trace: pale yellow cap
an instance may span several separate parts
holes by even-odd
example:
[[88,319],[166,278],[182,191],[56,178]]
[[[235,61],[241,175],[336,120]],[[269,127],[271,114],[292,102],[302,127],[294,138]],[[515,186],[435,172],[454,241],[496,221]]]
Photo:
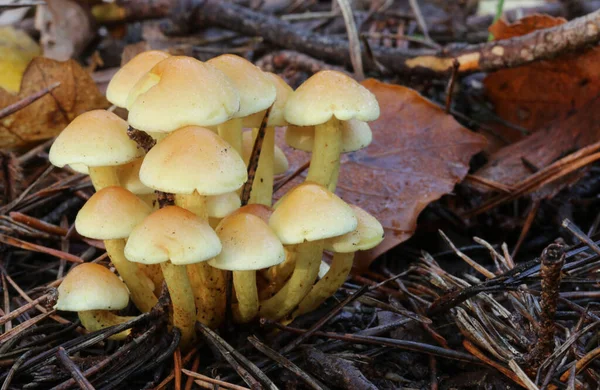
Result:
[[216,228],[216,232],[223,246],[222,252],[208,263],[212,266],[220,269],[234,271],[257,270],[276,265],[284,261],[285,255],[283,246],[271,228],[260,218],[249,213],[239,212],[224,218]]
[[113,186],[104,188],[94,194],[84,205],[78,213],[75,222],[75,226],[79,234],[89,238],[105,240],[127,238],[135,226],[151,213],[152,209],[142,200],[124,188]]
[[131,162],[117,167],[117,176],[118,176],[120,185],[129,191],[137,195],[142,195],[153,194],[154,192],[153,188],[148,187],[142,183],[139,177],[139,173],[141,166],[143,162],[143,158],[139,158]]
[[310,182],[306,182],[290,190],[275,206],[275,210],[270,219],[269,224],[284,245],[298,244],[303,242],[320,240],[342,235],[352,231],[357,227],[357,220],[351,207],[336,195],[320,185]]
[[[341,122],[342,136],[342,153],[353,152],[367,147],[372,141],[372,133],[369,125],[365,122],[353,119]],[[290,126],[286,129],[285,138],[288,145],[296,149],[311,152],[313,148],[315,135],[314,126]]]
[[167,206],[152,213],[133,229],[125,247],[125,257],[131,261],[148,264],[155,264],[165,262],[169,260],[175,265],[186,265],[205,261],[219,254],[221,250],[221,244],[216,234],[206,221],[189,211],[177,206]]
[[152,50],[140,53],[123,66],[112,78],[108,85],[106,92],[106,96],[109,102],[119,107],[126,107],[127,98],[130,91],[139,80],[159,62],[170,56],[166,52]]
[[[273,127],[280,126],[287,126],[288,124],[284,117],[284,111],[285,105],[289,96],[294,91],[282,78],[275,74],[268,72],[264,73],[272,80],[276,88],[276,98],[272,106],[267,123],[267,126]],[[255,128],[260,127],[264,116],[267,110],[263,110],[244,118],[243,125],[244,127]]]
[[240,102],[239,94],[229,79],[221,72],[211,65],[189,57],[174,56],[161,61],[140,79],[132,89],[127,100],[127,107],[129,111],[128,120],[132,127],[140,130],[152,132],[170,132],[182,127],[190,125],[208,126],[220,124],[228,120],[238,111]]
[[144,159],[140,171],[140,180],[147,186],[157,190],[171,193],[190,194],[195,190],[202,195],[216,195],[234,191],[241,187],[247,179],[247,169],[241,157],[229,144],[213,132],[205,128],[194,126],[187,126],[172,133],[150,150]]
[[84,174],[88,175],[89,173],[89,171],[88,166],[81,164],[73,163],[75,164],[68,164],[68,168],[69,166],[73,171]]
[[354,212],[358,222],[357,228],[351,232],[329,239],[325,241],[325,249],[331,251],[341,253],[347,253],[370,249],[378,245],[384,239],[384,230],[382,226],[376,218],[358,206],[350,205]]
[[[279,146],[275,145],[274,149],[273,172],[274,175],[284,174],[289,168],[289,163],[287,158],[284,153]],[[242,151],[244,162],[247,166],[253,149],[254,141],[252,131],[245,131],[243,134],[243,142]]]
[[54,165],[60,167],[70,164],[77,164],[94,167],[99,166],[111,166],[124,164],[132,161],[142,156],[144,152],[137,144],[128,137],[127,132],[128,126],[127,122],[111,112],[103,110],[94,110],[82,114],[77,117],[60,133],[50,149],[49,160]]
[[270,77],[266,76],[260,69],[253,64],[242,57],[230,54],[225,54],[211,59],[207,62],[224,73],[232,82],[239,94],[240,100],[239,110],[232,116],[239,118],[247,116],[266,109],[274,103],[276,96],[276,88]]
[[328,70],[324,70],[313,75],[289,96],[285,108],[285,119],[291,124],[302,126],[311,126],[325,123],[333,117],[343,121],[355,118],[362,121],[371,121],[377,119],[380,113],[377,99],[370,91],[348,76],[340,72]]
[[208,216],[214,218],[222,218],[228,215],[232,212],[238,209],[241,205],[241,200],[237,192],[229,192],[224,194],[209,196],[206,197],[206,204]]
[[72,269],[64,279],[58,288],[59,297],[55,309],[66,311],[112,310],[119,310],[124,308],[128,305],[129,299],[129,293],[126,286],[117,276],[101,265],[93,263],[84,263]]
[[232,212],[231,215],[243,213],[247,214],[251,214],[260,218],[266,223],[268,223],[273,211],[270,207],[265,205],[259,204],[248,204]]

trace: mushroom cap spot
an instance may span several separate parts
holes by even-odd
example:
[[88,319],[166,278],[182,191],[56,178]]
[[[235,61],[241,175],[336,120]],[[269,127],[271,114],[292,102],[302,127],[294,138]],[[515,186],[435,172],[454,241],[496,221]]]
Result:
[[201,195],[216,195],[235,191],[243,185],[247,179],[247,169],[240,155],[224,140],[209,129],[195,126],[187,126],[170,134],[162,141],[153,147],[145,157],[140,170],[140,178],[143,184],[156,190],[172,193],[189,194],[196,191]]
[[357,228],[353,231],[340,236],[334,237],[325,241],[325,249],[331,251],[341,253],[348,253],[370,249],[378,245],[384,239],[384,230],[382,226],[376,218],[358,206],[350,205],[354,212],[358,222]]
[[322,124],[334,117],[343,121],[355,118],[362,121],[371,121],[377,119],[380,113],[379,107],[376,97],[367,89],[353,79],[341,72],[326,70],[315,74],[308,79],[290,95],[287,101],[284,112],[285,119],[291,124],[299,126],[310,126]]
[[118,107],[126,107],[127,98],[131,90],[136,83],[159,62],[171,56],[165,52],[154,50],[139,53],[122,67],[112,78],[107,87],[106,96],[110,102]]
[[320,185],[309,182],[305,182],[289,191],[275,206],[275,210],[269,220],[269,224],[284,245],[298,244],[307,241],[313,241],[325,239],[345,234],[355,229],[357,225],[357,220],[351,207],[336,195]]
[[256,66],[240,56],[229,54],[225,54],[211,59],[206,63],[215,67],[226,75],[238,91],[240,100],[239,111],[233,114],[233,118],[242,118],[260,111],[265,110],[272,105],[276,98],[276,87],[272,79]]
[[59,135],[50,149],[49,160],[55,166],[62,167],[69,164],[73,164],[77,167],[83,165],[90,167],[113,166],[128,163],[142,156],[144,151],[136,146],[138,145],[127,136],[128,123],[113,113],[103,110],[92,110],[84,113],[75,118]]
[[85,204],[78,213],[75,222],[76,230],[83,236],[95,239],[107,240],[127,238],[135,226],[141,222],[144,218],[150,214],[152,210],[149,205],[129,191],[121,187],[111,186],[102,189],[94,194]]
[[189,211],[177,206],[167,206],[152,213],[133,229],[125,247],[125,255],[128,260],[135,262],[147,264],[155,264],[165,262],[169,260],[176,265],[186,265],[205,261],[214,257],[221,252],[221,244],[216,234],[206,221]]
[[239,212],[231,215],[223,219],[216,228],[216,232],[223,246],[222,252],[208,263],[215,268],[233,271],[256,270],[270,267],[279,264],[285,260],[285,252],[283,246],[271,228],[261,218],[249,213]]
[[59,297],[55,307],[57,310],[70,311],[107,310],[119,310],[124,308],[128,305],[129,299],[129,293],[127,288],[123,282],[117,276],[101,265],[93,263],[84,263],[72,269],[67,275],[58,288]]
[[180,56],[172,56],[158,63],[135,84],[127,99],[127,107],[129,111],[128,120],[132,127],[140,130],[152,132],[171,132],[179,128],[190,125],[207,126],[217,125],[228,120],[238,111],[240,102],[239,95],[232,82],[220,71],[210,64],[199,61],[193,58]]
[[[369,125],[365,122],[354,119],[341,122],[342,138],[342,153],[347,153],[356,151],[367,147],[372,141],[373,136]],[[287,144],[296,149],[308,152],[312,152],[315,135],[315,130],[314,126],[289,126],[286,130],[285,136]]]

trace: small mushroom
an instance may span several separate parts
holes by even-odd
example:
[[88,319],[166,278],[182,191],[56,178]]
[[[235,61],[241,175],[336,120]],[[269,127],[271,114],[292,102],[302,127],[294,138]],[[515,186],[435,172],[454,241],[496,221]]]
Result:
[[285,108],[285,119],[291,124],[298,126],[315,126],[315,138],[310,165],[306,180],[315,182],[330,188],[334,188],[341,150],[342,144],[342,135],[340,121],[355,119],[362,121],[372,121],[379,117],[379,106],[375,97],[372,93],[354,80],[341,72],[325,70],[314,74],[289,96]]
[[327,298],[331,296],[342,286],[351,270],[355,253],[360,250],[367,250],[376,246],[383,240],[384,232],[383,228],[377,219],[359,207],[354,205],[349,205],[353,210],[358,222],[357,228],[351,232],[332,238],[325,240],[325,249],[335,253],[330,267],[325,274],[313,287],[300,303],[292,315],[292,319],[296,317],[314,310],[320,306]]
[[233,271],[233,281],[238,302],[237,308],[234,312],[237,322],[244,323],[251,321],[258,314],[259,303],[256,279],[256,271],[279,264],[286,258],[283,246],[268,224],[268,216],[264,219],[252,213],[252,207],[245,206],[223,219],[217,227],[216,232],[222,244],[223,248],[220,254],[208,262],[211,266],[224,270]]
[[[127,288],[117,276],[101,265],[93,263],[84,263],[72,269],[64,279],[58,288],[58,299],[54,309],[65,311],[77,312],[83,326],[89,331],[94,331],[125,322],[133,318],[120,316],[110,311],[124,309],[129,303],[129,294]],[[122,340],[128,335],[129,330],[110,337],[111,339]]]
[[128,123],[113,113],[103,110],[94,110],[83,113],[73,120],[59,135],[51,147],[49,154],[49,159],[52,164],[59,167],[71,165],[79,169],[83,166],[87,167],[93,184],[97,191],[105,187],[120,185],[117,173],[117,166],[128,163],[142,156],[143,152],[127,135]]
[[135,264],[128,261],[124,255],[125,240],[130,234],[136,225],[153,211],[147,204],[130,192],[120,187],[106,187],[96,193],[86,202],[77,215],[75,222],[75,226],[79,234],[86,237],[103,240],[108,254],[115,267],[131,292],[133,303],[143,312],[149,312],[158,301],[154,293],[154,283]]
[[242,152],[242,126],[244,118],[257,112],[265,110],[272,105],[276,97],[276,89],[271,79],[256,66],[242,57],[229,54],[225,54],[211,59],[206,63],[212,65],[224,73],[231,81],[239,93],[240,99],[240,103],[239,110],[233,114],[231,119],[219,125],[218,130],[219,135],[229,143],[241,156]]
[[186,265],[203,262],[212,258],[219,254],[221,250],[221,244],[217,236],[206,221],[189,211],[177,206],[167,206],[152,213],[133,229],[125,247],[125,256],[131,261],[147,264],[160,264],[170,295],[173,307],[173,325],[179,328],[182,333],[182,345],[187,348],[194,339],[194,326],[196,319],[196,310],[193,291],[186,270]]
[[261,302],[260,315],[273,320],[281,319],[294,309],[310,290],[318,274],[325,239],[345,234],[355,229],[357,225],[357,220],[351,208],[342,200],[323,186],[315,183],[306,182],[289,191],[275,206],[275,210],[269,221],[269,225],[275,232],[284,245],[295,245],[296,255],[294,271],[288,281],[273,297]]

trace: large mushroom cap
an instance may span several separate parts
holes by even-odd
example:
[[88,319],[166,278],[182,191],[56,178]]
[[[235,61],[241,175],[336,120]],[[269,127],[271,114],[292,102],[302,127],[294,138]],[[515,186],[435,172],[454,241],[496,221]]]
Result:
[[[341,122],[342,138],[342,153],[353,152],[367,147],[372,141],[372,133],[369,125],[365,122],[354,119]],[[296,149],[308,152],[312,152],[315,137],[314,126],[290,126],[286,129],[285,138],[287,144]]]
[[343,235],[331,238],[325,241],[325,249],[335,252],[342,253],[349,253],[361,250],[368,250],[378,245],[384,239],[384,230],[382,226],[376,218],[358,206],[350,205],[353,210],[358,222],[357,229]]
[[[273,166],[273,174],[277,175],[285,173],[289,168],[289,163],[284,153],[279,146],[275,145],[274,147]],[[243,134],[243,140],[242,151],[244,162],[247,166],[251,156],[254,144],[254,139],[252,131],[245,131]]]
[[128,305],[129,299],[129,293],[125,285],[117,276],[101,265],[93,263],[84,263],[72,269],[67,275],[58,288],[59,297],[55,307],[57,310],[70,311],[107,310],[119,310],[124,308]]
[[151,213],[152,209],[142,200],[124,188],[118,187],[106,187],[97,192],[86,202],[77,215],[75,225],[78,232],[83,236],[95,239],[105,240],[127,238],[135,226]]
[[139,80],[159,62],[171,55],[161,51],[152,50],[141,53],[133,58],[120,69],[112,78],[108,85],[106,92],[106,96],[109,101],[119,107],[126,107],[127,98],[131,89]]
[[330,238],[347,233],[355,229],[357,225],[357,220],[351,207],[341,199],[321,185],[309,182],[305,182],[289,191],[275,206],[275,210],[270,219],[269,224],[276,233],[283,244],[287,245]]
[[285,119],[291,124],[299,126],[310,126],[322,124],[334,117],[343,121],[355,118],[362,121],[370,121],[379,118],[379,106],[375,96],[367,89],[345,74],[336,71],[324,70],[315,74],[308,79],[295,91],[289,96],[285,108]]
[[225,141],[213,132],[205,128],[194,126],[188,126],[173,132],[150,150],[144,159],[140,172],[140,180],[146,185],[157,190],[171,193],[190,194],[196,190],[200,195],[216,195],[234,191],[241,187],[247,179],[247,172],[245,164],[237,152]]
[[[288,124],[284,117],[284,108],[288,98],[292,94],[293,90],[282,78],[275,74],[268,72],[264,72],[272,81],[276,88],[276,98],[272,106],[267,123],[267,126],[273,127],[278,126],[287,126]],[[252,127],[256,128],[260,126],[267,110],[263,110],[249,116],[244,119],[243,126],[246,127]]]
[[142,156],[144,151],[137,147],[136,143],[127,136],[128,123],[113,113],[103,110],[93,110],[80,115],[71,122],[59,135],[50,149],[49,156],[50,161],[54,166],[62,167],[68,164],[79,164],[94,167],[119,165],[128,163]]
[[281,263],[286,258],[283,246],[268,224],[259,217],[246,212],[237,212],[223,219],[216,228],[216,232],[223,246],[222,252],[208,263],[215,268],[233,271],[256,270],[270,267]]
[[221,250],[221,244],[216,234],[210,227],[208,223],[191,212],[177,206],[168,206],[154,212],[147,217],[132,231],[125,247],[125,257],[131,261],[148,264],[155,264],[165,262],[169,260],[175,265],[186,265],[205,261],[219,254]]
[[136,129],[153,132],[170,132],[182,127],[190,125],[209,126],[220,124],[228,120],[238,111],[240,102],[239,94],[231,82],[225,75],[210,64],[204,63],[190,57],[172,56],[158,63],[135,84],[130,93],[127,100],[127,107],[129,111],[129,123]]
[[266,109],[274,103],[276,96],[276,89],[270,77],[269,77],[252,63],[241,57],[229,54],[225,54],[211,59],[207,62],[224,73],[232,82],[239,94],[240,100],[239,110],[232,116],[239,118],[247,116]]

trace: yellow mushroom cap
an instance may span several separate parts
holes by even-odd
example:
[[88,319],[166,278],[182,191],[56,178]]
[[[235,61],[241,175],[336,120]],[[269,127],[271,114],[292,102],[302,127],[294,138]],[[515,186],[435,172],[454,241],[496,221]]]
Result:
[[222,252],[208,263],[216,268],[233,271],[258,270],[279,264],[286,258],[283,246],[268,224],[259,217],[248,213],[240,212],[229,216],[223,219],[216,228],[216,232],[223,246]]
[[153,188],[148,187],[142,183],[139,177],[139,173],[141,166],[143,162],[143,158],[139,158],[131,162],[117,167],[117,176],[118,176],[120,185],[129,191],[137,195],[142,195],[153,194],[154,192]]
[[78,164],[76,163],[74,164],[68,164],[68,165],[73,171],[84,174],[88,175],[89,173],[89,171],[88,166],[82,164]]
[[259,204],[250,204],[243,206],[232,212],[229,216],[242,213],[251,214],[262,219],[266,223],[268,223],[273,211],[270,207],[265,205]]
[[107,310],[119,310],[124,308],[128,305],[129,299],[129,293],[125,285],[117,276],[101,265],[93,263],[84,263],[72,269],[67,275],[58,288],[59,297],[55,307],[57,310],[70,311]]
[[152,132],[170,132],[182,127],[190,125],[208,126],[220,124],[228,120],[238,111],[240,102],[239,94],[229,79],[220,71],[211,65],[189,57],[173,56],[158,63],[135,84],[130,93],[127,100],[127,107],[129,111],[128,120],[132,127],[140,130]]
[[357,227],[357,220],[351,207],[333,193],[317,183],[306,182],[290,190],[275,206],[275,210],[270,219],[269,224],[284,245],[298,244],[303,242],[320,240],[342,235],[352,231]]
[[237,192],[229,192],[223,194],[210,196],[206,197],[206,204],[208,216],[212,218],[222,218],[226,216],[232,212],[238,209],[241,205],[241,200]]
[[152,209],[142,200],[124,188],[113,186],[104,188],[94,194],[85,204],[78,213],[75,222],[76,230],[83,236],[95,239],[105,240],[127,238],[135,226],[151,213]]
[[137,147],[136,143],[127,136],[128,123],[113,113],[103,110],[94,110],[82,114],[77,117],[60,133],[50,149],[49,160],[55,166],[62,167],[68,164],[79,164],[92,167],[121,165],[133,161],[143,155],[143,150]]
[[242,57],[230,54],[225,54],[211,59],[206,63],[212,65],[224,73],[231,81],[237,90],[239,94],[240,101],[239,110],[233,114],[233,118],[239,118],[247,116],[266,109],[274,103],[276,96],[276,88],[270,77],[269,77],[256,66]]
[[358,222],[357,228],[349,233],[329,239],[325,241],[325,249],[331,251],[341,253],[347,253],[370,249],[378,245],[384,239],[384,230],[382,226],[376,218],[358,206],[350,205],[353,210]]
[[[267,126],[273,127],[280,126],[287,126],[288,124],[284,117],[284,107],[290,94],[294,91],[282,78],[275,74],[268,72],[264,72],[273,82],[276,88],[276,98],[272,106],[267,123]],[[263,110],[244,118],[243,125],[244,127],[255,128],[260,127],[264,116],[267,110]]]
[[219,254],[221,250],[221,244],[217,236],[208,223],[191,212],[177,206],[167,206],[152,213],[133,229],[125,247],[125,257],[131,261],[148,264],[155,264],[165,262],[169,260],[175,265],[186,265],[205,261]]
[[130,91],[139,80],[159,62],[171,55],[161,51],[152,50],[141,53],[134,57],[121,68],[112,78],[108,85],[106,92],[106,96],[109,102],[119,107],[126,107],[127,98]]
[[315,74],[308,79],[289,96],[285,108],[285,119],[291,124],[299,126],[309,126],[322,124],[334,117],[343,121],[355,118],[362,121],[372,121],[379,117],[379,106],[375,96],[367,89],[345,74],[337,71],[324,70]]
[[[353,152],[367,147],[372,141],[372,133],[369,125],[365,122],[354,119],[341,122],[342,136],[342,153]],[[294,148],[308,152],[312,152],[315,137],[314,132],[314,126],[290,126],[286,129],[285,138],[287,144]]]
[[[289,168],[289,163],[284,153],[279,146],[275,145],[274,149],[273,164],[273,174],[277,175],[285,173]],[[242,151],[244,162],[247,166],[253,149],[254,141],[252,131],[245,131],[243,134],[243,140]]]
[[190,194],[195,190],[202,195],[216,195],[234,191],[241,187],[247,179],[247,169],[241,157],[229,144],[213,132],[205,128],[194,126],[187,126],[170,134],[162,141],[153,147],[145,157],[140,170],[140,180],[147,186],[157,190],[171,193]]

